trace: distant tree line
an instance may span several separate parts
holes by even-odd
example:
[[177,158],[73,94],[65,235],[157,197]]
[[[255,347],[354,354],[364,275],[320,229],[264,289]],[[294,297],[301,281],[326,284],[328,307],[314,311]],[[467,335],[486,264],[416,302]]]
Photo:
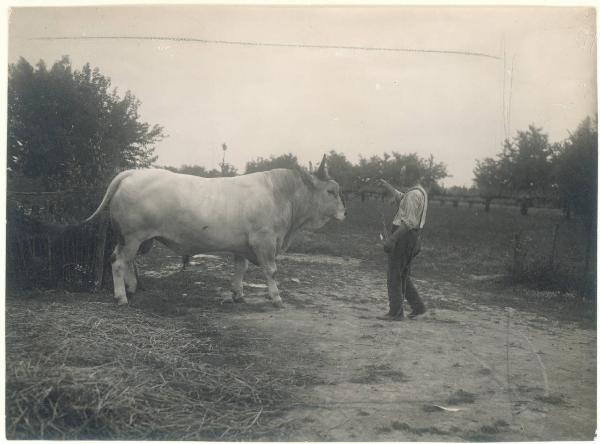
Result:
[[[9,189],[20,178],[36,179],[46,191],[103,186],[123,169],[150,167],[156,163],[155,146],[165,136],[163,127],[142,122],[138,112],[140,102],[129,90],[123,94],[111,87],[111,80],[87,64],[77,71],[66,56],[48,68],[42,60],[33,66],[23,58],[9,66],[8,87],[8,167]],[[485,200],[487,210],[493,198],[515,198],[521,202],[523,214],[534,200],[558,201],[569,217],[573,212],[594,223],[597,195],[597,118],[585,118],[564,142],[550,143],[547,134],[533,125],[505,142],[497,157],[478,160],[474,170],[474,188],[455,187],[444,190],[439,181],[449,176],[446,165],[430,156],[424,159],[415,153],[405,154],[393,151],[350,162],[343,153],[332,150],[327,153],[330,173],[345,190],[379,191],[370,180],[381,177],[401,188],[416,178],[432,194],[478,195]],[[247,161],[243,174],[278,168],[300,168],[298,159],[292,152],[281,155]],[[207,177],[238,175],[236,168],[224,161],[218,168],[210,170],[198,165],[184,165],[180,167],[162,167],[173,171]],[[320,160],[315,158],[315,168]]]
[[228,163],[223,163],[220,169],[213,169],[209,170],[202,166],[198,165],[189,165],[185,164],[178,168],[177,167],[167,166],[161,167],[173,172],[210,178],[217,177],[229,177],[234,176],[238,174],[237,169],[232,165]]
[[[360,158],[358,163],[353,164],[341,153],[331,150],[327,153],[327,162],[330,174],[345,190],[357,191],[363,188],[375,192],[380,188],[371,184],[371,179],[384,178],[401,188],[415,179],[434,192],[441,190],[439,181],[448,176],[446,167],[443,163],[435,161],[433,155],[426,159],[422,158],[415,153],[405,154],[394,152],[368,158]],[[244,174],[270,170],[276,168],[285,168],[296,169],[301,168],[296,155],[292,153],[287,153],[282,155],[265,158],[260,157],[247,162],[245,168]],[[181,173],[190,174],[206,177],[213,177],[221,175],[218,170],[207,171],[204,167],[185,165],[179,168],[165,167],[167,169]],[[405,173],[401,172],[402,167],[406,167]],[[320,160],[314,163],[315,169]]]
[[518,131],[516,137],[505,141],[502,150],[496,157],[478,160],[474,169],[475,183],[480,194],[486,201],[486,210],[493,198],[508,197],[520,199],[522,213],[527,214],[528,207],[535,200],[546,200],[558,202],[569,218],[573,211],[592,223],[596,212],[597,190],[597,164],[598,146],[597,117],[593,120],[588,116],[567,139],[558,143],[550,143],[547,135],[540,129],[531,124],[526,131]]

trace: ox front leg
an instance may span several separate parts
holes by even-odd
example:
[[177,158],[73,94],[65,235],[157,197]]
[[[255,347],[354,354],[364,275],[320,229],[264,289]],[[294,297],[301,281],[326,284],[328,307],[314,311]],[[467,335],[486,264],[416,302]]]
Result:
[[247,259],[243,257],[238,255],[234,255],[234,262],[235,268],[234,275],[232,280],[232,284],[233,302],[245,302],[244,298],[243,289],[243,281],[245,273],[248,267],[248,263]]
[[269,297],[275,307],[279,308],[283,308],[283,303],[281,298],[279,292],[275,278],[277,268],[274,256],[273,259],[268,261],[262,265],[263,271],[266,277],[267,281]]
[[275,238],[269,233],[260,233],[263,235],[259,235],[250,240],[257,259],[258,263],[262,268],[267,280],[269,298],[275,307],[282,308],[283,305],[275,279],[277,268],[275,260],[276,248]]

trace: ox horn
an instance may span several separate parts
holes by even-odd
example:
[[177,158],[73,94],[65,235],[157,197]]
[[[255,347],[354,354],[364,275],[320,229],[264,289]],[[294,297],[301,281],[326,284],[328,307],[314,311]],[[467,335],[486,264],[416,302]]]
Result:
[[328,169],[326,163],[326,155],[324,154],[322,161],[316,173],[315,172],[316,177],[322,180],[327,180],[331,177],[329,177]]

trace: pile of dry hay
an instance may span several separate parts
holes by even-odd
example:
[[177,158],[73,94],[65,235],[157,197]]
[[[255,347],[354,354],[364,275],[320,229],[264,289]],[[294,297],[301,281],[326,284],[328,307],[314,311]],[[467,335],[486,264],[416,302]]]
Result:
[[72,302],[22,301],[11,299],[7,301],[7,347],[6,420],[7,436],[11,439],[170,439],[184,440],[219,439],[225,440],[246,439],[261,436],[262,420],[274,413],[274,405],[286,396],[282,388],[286,382],[264,374],[229,370],[209,363],[211,355],[220,353],[218,341],[207,329],[205,319],[198,320],[205,333],[180,327],[172,318],[163,318],[131,309],[122,309],[100,302]]

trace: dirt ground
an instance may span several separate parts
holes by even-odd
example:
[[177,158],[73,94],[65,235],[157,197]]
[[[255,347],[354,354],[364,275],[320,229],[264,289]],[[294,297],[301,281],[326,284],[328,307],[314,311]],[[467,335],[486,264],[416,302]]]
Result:
[[[288,254],[279,258],[279,281],[285,308],[277,311],[265,298],[267,290],[260,270],[251,266],[246,278],[246,304],[231,303],[228,282],[232,269],[226,257],[195,256],[186,271],[180,273],[180,257],[168,256],[160,269],[142,261],[140,271],[148,289],[167,281],[182,282],[182,294],[167,296],[176,313],[192,323],[199,303],[187,304],[192,299],[207,297],[207,291],[222,300],[214,306],[213,318],[222,338],[221,350],[229,366],[261,368],[270,373],[293,374],[298,382],[276,415],[257,417],[257,427],[263,426],[272,432],[260,439],[306,441],[492,441],[593,440],[596,429],[596,332],[573,323],[494,303],[494,293],[464,291],[465,287],[443,281],[414,280],[430,311],[419,319],[400,322],[380,321],[374,318],[387,310],[384,272],[358,259],[319,255]],[[142,292],[131,301],[130,310],[152,303]]]

